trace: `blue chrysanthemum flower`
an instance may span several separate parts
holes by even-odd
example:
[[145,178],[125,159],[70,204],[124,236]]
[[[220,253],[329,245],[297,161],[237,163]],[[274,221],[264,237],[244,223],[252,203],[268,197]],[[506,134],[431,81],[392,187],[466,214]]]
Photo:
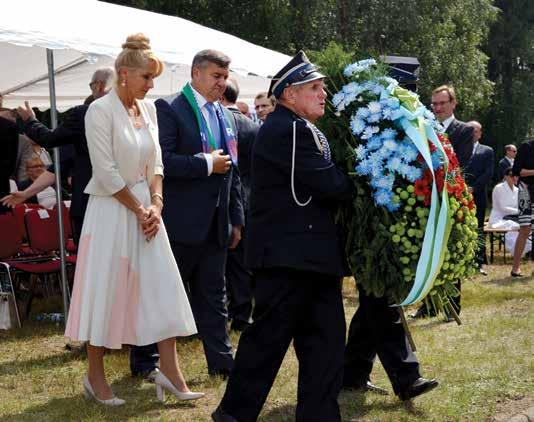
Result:
[[380,206],[385,206],[391,202],[392,202],[392,196],[393,198],[392,192],[384,189],[378,189],[374,194],[375,203]]
[[419,152],[418,151],[415,146],[405,148],[403,158],[406,163],[410,163],[416,160]]
[[397,97],[390,97],[386,99],[387,108],[388,107],[395,110],[396,109],[397,109],[400,107],[400,103]]
[[372,137],[368,139],[367,146],[368,149],[371,150],[376,150],[382,147],[382,141],[381,137],[377,135],[373,135]]
[[379,176],[372,179],[371,182],[371,186],[375,189],[382,189],[391,191],[392,190],[395,178],[393,175],[389,174],[385,175],[385,174]]
[[355,153],[356,155],[359,160],[363,160],[365,157],[367,153],[367,150],[366,146],[362,145],[358,145],[355,149]]
[[377,114],[381,113],[382,107],[379,101],[370,101],[367,107],[370,113],[373,114]]
[[379,132],[379,130],[380,130],[378,126],[366,126],[364,130],[362,135],[361,136],[362,139],[368,139],[373,135]]
[[360,174],[358,175],[366,176],[370,174],[371,172],[371,165],[369,161],[367,160],[363,160],[365,161],[361,161],[355,168],[356,173]]
[[390,128],[386,128],[381,132],[381,136],[383,140],[390,139],[395,139],[395,138],[397,135],[397,131],[394,129]]
[[419,168],[411,166],[409,166],[409,168],[406,173],[406,179],[412,183],[413,183],[417,180],[419,180],[422,176],[422,170]]
[[398,148],[398,144],[395,140],[391,139],[387,138],[389,139],[385,139],[383,143],[383,148],[388,150],[392,152],[397,150]]
[[356,135],[360,135],[366,128],[366,126],[365,122],[361,119],[354,116],[351,118],[350,125],[352,133]]
[[332,104],[336,107],[343,102],[345,95],[343,92],[337,92],[332,98]]
[[361,107],[357,109],[356,115],[357,117],[362,119],[366,119],[370,114],[369,110],[365,107]]
[[386,120],[391,120],[392,111],[393,111],[392,109],[388,107],[384,107],[382,110],[382,118]]
[[391,212],[395,212],[396,211],[400,208],[400,204],[398,203],[397,203],[390,202],[386,204],[386,208]]
[[376,123],[380,121],[382,117],[381,113],[374,113],[370,115],[369,115],[367,119],[367,122],[372,123]]
[[390,171],[399,173],[401,165],[403,164],[401,158],[397,156],[392,156],[388,161],[386,166]]

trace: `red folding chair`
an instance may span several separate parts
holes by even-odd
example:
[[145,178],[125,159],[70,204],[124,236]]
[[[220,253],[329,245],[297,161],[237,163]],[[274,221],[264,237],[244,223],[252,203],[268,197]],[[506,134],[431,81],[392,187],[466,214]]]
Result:
[[10,296],[13,300],[18,326],[21,327],[21,323],[12,274],[11,260],[18,252],[22,243],[22,237],[19,226],[17,224],[16,218],[12,213],[8,213],[0,215],[0,233],[2,233],[2,240],[0,243],[0,270],[5,270],[6,278],[4,279],[0,279],[0,298],[3,297],[9,299]]

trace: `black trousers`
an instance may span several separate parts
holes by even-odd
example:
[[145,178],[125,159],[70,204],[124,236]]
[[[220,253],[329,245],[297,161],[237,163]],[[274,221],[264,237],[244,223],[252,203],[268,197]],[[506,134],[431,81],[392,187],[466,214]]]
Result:
[[217,239],[216,225],[214,223],[208,237],[204,242],[198,245],[191,245],[171,242],[171,247],[187,292],[199,335],[202,340],[208,367],[209,374],[223,373],[228,374],[233,365],[232,347],[229,339],[227,325],[228,317],[226,304],[225,267],[227,252],[227,248],[220,245]]
[[420,375],[418,361],[410,346],[397,309],[389,306],[386,299],[366,295],[362,287],[357,283],[359,294],[359,307],[351,321],[345,353],[345,361],[343,386],[348,387],[358,387],[370,380],[370,376],[376,356],[378,356],[389,378],[395,393],[397,394],[415,381]]
[[254,323],[245,329],[240,338],[234,368],[230,376],[221,405],[222,410],[242,422],[256,421],[271,388],[289,346],[292,340],[299,363],[298,390],[296,416],[296,422],[333,422],[341,420],[337,398],[342,385],[343,355],[345,332],[345,322],[339,277],[286,269],[270,269],[254,272],[255,286]]
[[226,266],[226,278],[228,297],[228,308],[229,318],[239,323],[245,324],[249,322],[252,312],[252,301],[253,297],[252,288],[252,272],[246,268],[244,261],[244,245],[246,241],[245,231],[243,231],[243,237],[236,248],[228,251]]

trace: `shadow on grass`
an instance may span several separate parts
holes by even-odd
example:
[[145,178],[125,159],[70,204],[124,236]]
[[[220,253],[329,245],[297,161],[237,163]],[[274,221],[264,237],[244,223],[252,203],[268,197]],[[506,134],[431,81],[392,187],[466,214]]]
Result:
[[127,403],[123,406],[115,407],[108,407],[85,399],[81,393],[69,397],[57,398],[26,408],[23,412],[0,417],[0,422],[37,421],[82,420],[82,419],[111,421],[122,420],[143,416],[149,418],[160,419],[162,411],[184,411],[184,415],[176,414],[176,420],[185,420],[188,411],[196,407],[195,401],[176,401],[171,398],[165,404],[157,401],[155,395],[155,387],[148,389],[141,389],[143,382],[128,376],[124,377],[112,383],[112,388],[118,396],[125,399]]
[[30,341],[34,339],[45,338],[56,335],[62,335],[64,331],[64,326],[57,326],[52,323],[37,323],[27,319],[22,321],[22,328],[15,328],[8,330],[0,330],[0,342],[4,344],[21,341]]
[[21,360],[8,361],[0,363],[0,376],[11,375],[15,375],[21,372],[27,372],[28,368],[32,371],[37,370],[44,370],[53,369],[72,361],[85,359],[84,353],[78,352],[65,352],[63,353],[57,354],[40,358],[36,358]]
[[[360,393],[347,391],[340,394],[339,401],[343,422],[357,421],[364,417],[372,411],[377,412],[388,412],[404,410],[407,418],[425,420],[426,413],[415,405],[413,401],[402,402],[395,399],[385,399],[382,401],[375,401],[367,404],[364,393]],[[294,421],[296,407],[293,405],[284,405],[263,413],[258,420],[261,422],[287,422]]]
[[[513,285],[524,284],[528,284],[526,283],[531,282],[534,280],[534,276],[526,276],[522,277],[512,277],[510,276],[498,279],[494,279],[486,281],[484,281],[484,284],[489,284],[509,286]],[[480,280],[478,281],[482,281],[484,280]]]

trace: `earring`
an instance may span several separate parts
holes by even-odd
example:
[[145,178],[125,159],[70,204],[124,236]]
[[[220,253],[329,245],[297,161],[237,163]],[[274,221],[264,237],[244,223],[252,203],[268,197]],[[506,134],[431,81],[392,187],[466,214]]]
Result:
[[121,86],[124,87],[126,87],[126,79],[123,79],[121,82]]

